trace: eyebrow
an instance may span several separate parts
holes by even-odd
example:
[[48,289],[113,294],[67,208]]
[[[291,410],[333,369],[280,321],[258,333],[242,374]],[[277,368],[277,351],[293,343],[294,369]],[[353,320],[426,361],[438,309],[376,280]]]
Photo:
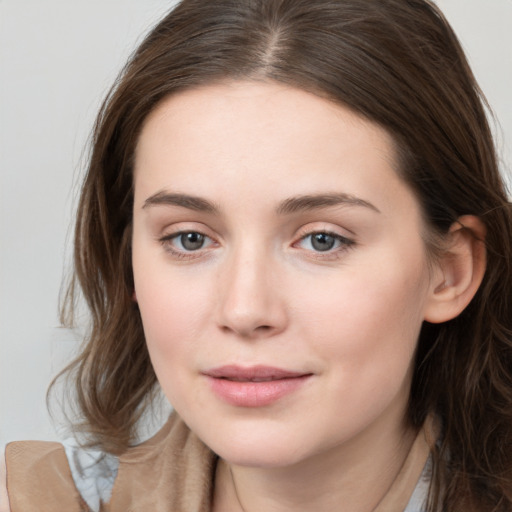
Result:
[[[328,193],[324,194],[301,195],[285,199],[276,209],[277,214],[282,215],[288,215],[299,212],[336,206],[353,206],[364,207],[381,214],[379,209],[371,203],[367,201],[349,194],[341,193]],[[147,198],[143,205],[143,209],[153,206],[161,205],[168,206],[177,206],[196,211],[215,214],[219,213],[220,208],[210,201],[203,198],[191,195],[178,193],[170,193],[165,191],[161,191]]]
[[367,201],[349,194],[341,193],[330,193],[324,194],[305,195],[292,197],[283,201],[277,209],[278,214],[286,215],[298,212],[335,206],[355,206],[368,208],[378,213],[381,213],[379,209],[371,203]]
[[165,191],[160,191],[146,199],[142,207],[144,209],[153,206],[159,205],[178,206],[196,211],[208,213],[218,213],[219,208],[209,201],[199,197],[185,194],[175,193],[169,193]]

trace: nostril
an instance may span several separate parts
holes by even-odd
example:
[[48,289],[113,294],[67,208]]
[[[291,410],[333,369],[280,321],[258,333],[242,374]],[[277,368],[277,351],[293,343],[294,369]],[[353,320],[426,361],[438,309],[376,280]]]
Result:
[[260,335],[264,336],[270,334],[275,328],[270,325],[260,325],[252,328],[248,328],[244,326],[240,326],[237,328],[233,326],[227,325],[222,325],[221,328],[223,332],[234,332],[244,337],[252,337]]

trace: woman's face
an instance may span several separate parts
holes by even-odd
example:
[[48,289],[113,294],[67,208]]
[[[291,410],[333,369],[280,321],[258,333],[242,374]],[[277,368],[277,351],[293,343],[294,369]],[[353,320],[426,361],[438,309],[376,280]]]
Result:
[[135,287],[150,355],[159,381],[170,402],[193,431],[220,456],[233,463],[257,466],[285,466],[322,454],[370,444],[385,432],[394,432],[404,427],[416,341],[432,295],[419,205],[412,192],[397,175],[393,142],[387,132],[348,110],[304,91],[271,83],[233,82],[185,91],[165,100],[147,119],[136,150],[133,252]]

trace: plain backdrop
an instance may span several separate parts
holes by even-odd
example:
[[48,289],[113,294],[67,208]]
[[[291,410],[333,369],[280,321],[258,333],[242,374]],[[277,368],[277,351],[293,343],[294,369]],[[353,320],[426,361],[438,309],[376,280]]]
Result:
[[[58,326],[58,299],[62,279],[69,267],[72,220],[87,140],[100,102],[126,59],[155,21],[171,8],[174,2],[162,0],[0,0],[0,444],[17,439],[56,439],[60,435],[50,421],[45,402],[46,389],[51,379],[78,347],[79,336]],[[512,182],[512,0],[438,0],[439,4],[458,34],[468,54],[470,62],[499,122],[495,129],[504,172]]]

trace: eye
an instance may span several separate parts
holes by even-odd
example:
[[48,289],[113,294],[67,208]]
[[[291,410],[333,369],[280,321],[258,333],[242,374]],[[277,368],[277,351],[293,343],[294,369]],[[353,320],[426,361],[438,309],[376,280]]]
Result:
[[301,248],[318,252],[328,252],[349,247],[355,242],[345,237],[335,233],[325,232],[313,232],[301,238],[297,245]]
[[160,240],[165,249],[173,253],[184,254],[194,252],[208,247],[214,243],[212,239],[205,234],[195,231],[183,231],[162,237]]
[[174,239],[177,244],[181,246],[180,249],[188,251],[194,251],[202,248],[204,245],[207,238],[206,236],[200,233],[196,232],[187,232],[176,235]]

